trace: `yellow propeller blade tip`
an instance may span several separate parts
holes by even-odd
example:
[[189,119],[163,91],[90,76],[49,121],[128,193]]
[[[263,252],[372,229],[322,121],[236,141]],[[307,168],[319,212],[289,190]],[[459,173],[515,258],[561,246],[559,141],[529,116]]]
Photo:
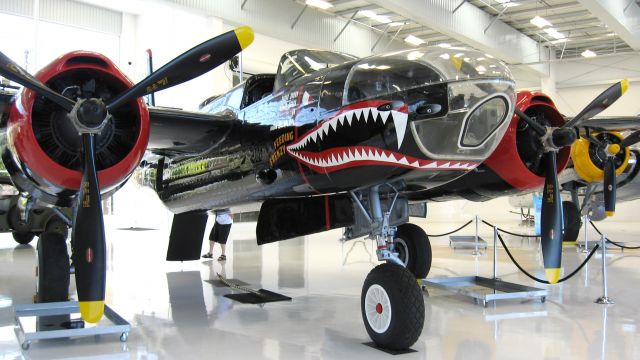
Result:
[[561,268],[545,268],[546,276],[550,284],[556,284],[560,279],[561,272]]
[[80,301],[79,304],[80,312],[83,320],[90,323],[96,323],[101,320],[104,310],[104,301]]
[[626,79],[625,79],[620,82],[621,84],[621,93],[623,94],[628,90],[629,86],[629,81]]
[[610,217],[614,215],[615,213],[615,211],[605,211],[605,215],[608,217]]
[[242,49],[244,49],[250,45],[253,42],[254,38],[254,33],[252,29],[250,27],[246,26],[242,26],[237,28],[233,31],[237,34],[236,35],[239,43]]

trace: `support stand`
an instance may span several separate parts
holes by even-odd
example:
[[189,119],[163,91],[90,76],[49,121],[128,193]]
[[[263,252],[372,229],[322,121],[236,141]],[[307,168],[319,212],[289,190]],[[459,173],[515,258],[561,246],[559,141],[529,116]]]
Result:
[[481,248],[486,251],[487,247],[487,242],[479,236],[479,220],[478,216],[475,216],[475,235],[455,236],[449,236],[449,246],[455,249],[468,249],[470,248],[474,249],[470,254],[476,257],[482,254]]
[[595,303],[602,304],[615,304],[614,300],[608,297],[607,280],[606,252],[606,238],[603,232],[601,238],[601,244],[602,266],[603,292],[603,296],[597,299],[596,299]]
[[69,315],[79,313],[78,301],[66,301],[64,302],[57,302],[33,304],[21,304],[15,305],[16,336],[20,342],[23,350],[28,350],[33,340],[52,339],[119,333],[121,342],[126,342],[131,328],[130,324],[111,309],[109,306],[105,305],[104,312],[105,318],[113,324],[111,325],[104,325],[101,323],[90,327],[84,328],[84,322],[80,328],[73,328],[70,321],[68,328],[58,326],[54,327],[49,330],[31,329],[23,322],[21,318],[26,317],[32,317],[43,318],[48,316],[65,315]]
[[502,281],[497,278],[497,255],[498,229],[494,227],[493,279],[477,276],[455,277],[449,277],[425,279],[422,280],[422,286],[432,286],[473,298],[475,303],[487,307],[489,301],[507,299],[540,298],[540,302],[545,302],[548,294],[547,290]]
[[581,253],[586,254],[590,252],[588,244],[588,225],[589,219],[588,215],[584,215],[583,218],[584,230],[583,228],[584,236],[584,246]]
[[479,219],[477,215],[475,217],[475,240],[474,238],[475,244],[475,248],[473,252],[472,251],[472,255],[477,256],[481,255],[481,253],[478,248],[479,234],[478,235],[479,229]]

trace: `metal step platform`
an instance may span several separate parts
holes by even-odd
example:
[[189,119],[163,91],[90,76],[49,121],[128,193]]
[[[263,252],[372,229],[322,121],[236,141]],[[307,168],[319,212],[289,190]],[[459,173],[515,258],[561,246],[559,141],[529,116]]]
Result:
[[483,239],[481,237],[477,237],[477,245],[476,242],[476,235],[471,235],[467,236],[449,236],[449,246],[454,249],[473,249],[477,248],[482,250],[486,250],[487,246],[487,242]]
[[463,277],[447,277],[422,280],[422,286],[431,286],[454,292],[463,295],[473,298],[475,303],[487,307],[489,301],[508,299],[530,299],[539,298],[541,302],[545,302],[548,294],[547,290],[501,281],[502,280],[476,276],[465,276]]
[[104,317],[99,323],[85,327],[85,322],[71,318],[72,314],[79,316],[79,307],[77,301],[58,302],[31,304],[15,304],[15,317],[16,323],[15,332],[23,350],[28,350],[33,340],[53,339],[90,336],[119,333],[121,342],[127,341],[129,332],[131,328],[130,324],[105,304]]

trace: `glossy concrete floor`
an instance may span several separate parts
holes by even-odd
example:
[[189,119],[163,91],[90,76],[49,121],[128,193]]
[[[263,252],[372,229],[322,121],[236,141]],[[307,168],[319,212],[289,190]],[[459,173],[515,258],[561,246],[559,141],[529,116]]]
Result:
[[[14,333],[14,304],[29,303],[35,291],[36,246],[16,246],[9,234],[0,236],[0,359],[386,359],[395,357],[361,344],[369,340],[362,322],[359,306],[361,287],[367,273],[376,263],[370,241],[339,242],[340,232],[334,231],[259,247],[255,245],[254,223],[236,223],[231,231],[228,261],[222,263],[214,260],[170,263],[164,261],[168,232],[168,217],[160,216],[154,219],[155,230],[137,231],[119,229],[123,222],[131,224],[131,220],[107,216],[108,251],[107,304],[133,325],[127,343],[121,343],[115,335],[34,342],[28,351],[22,351]],[[430,287],[425,294],[426,322],[421,336],[413,348],[418,352],[396,356],[405,359],[639,359],[640,355],[638,299],[640,295],[640,262],[638,250],[611,250],[606,258],[609,264],[609,295],[616,301],[615,305],[598,305],[593,301],[602,295],[601,256],[596,255],[585,269],[563,284],[554,286],[538,285],[518,272],[500,247],[497,273],[503,280],[548,289],[550,293],[546,304],[534,299],[491,302],[487,308],[476,305],[468,298]],[[431,278],[470,275],[492,276],[492,246],[481,256],[472,256],[469,250],[451,250],[447,238],[432,238],[434,255]],[[222,296],[234,291],[211,284],[217,273],[248,283],[250,287],[268,289],[293,297],[292,301],[267,304],[263,307],[239,304]],[[537,242],[509,236],[507,241],[517,259],[535,275],[542,276]],[[605,222],[598,225],[614,240],[637,245],[640,228],[634,223]],[[576,267],[586,256],[572,247],[564,247],[565,274]],[[431,233],[445,232],[460,225],[460,221],[431,223],[421,219],[420,224]],[[519,226],[519,220],[515,215],[512,220],[498,224],[512,231],[525,232],[531,229]],[[491,229],[480,225],[480,235],[491,241]],[[459,233],[469,235],[474,232],[471,225]],[[596,234],[589,229],[589,238],[594,239]]]

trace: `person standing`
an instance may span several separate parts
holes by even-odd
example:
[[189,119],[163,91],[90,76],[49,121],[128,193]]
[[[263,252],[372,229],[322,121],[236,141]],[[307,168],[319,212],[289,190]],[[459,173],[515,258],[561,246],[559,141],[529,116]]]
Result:
[[226,261],[226,253],[225,253],[227,241],[233,221],[231,212],[229,208],[226,208],[214,211],[215,216],[215,222],[209,236],[209,252],[202,255],[203,258],[212,258],[215,243],[219,243],[221,247],[221,254],[217,260],[222,261]]

